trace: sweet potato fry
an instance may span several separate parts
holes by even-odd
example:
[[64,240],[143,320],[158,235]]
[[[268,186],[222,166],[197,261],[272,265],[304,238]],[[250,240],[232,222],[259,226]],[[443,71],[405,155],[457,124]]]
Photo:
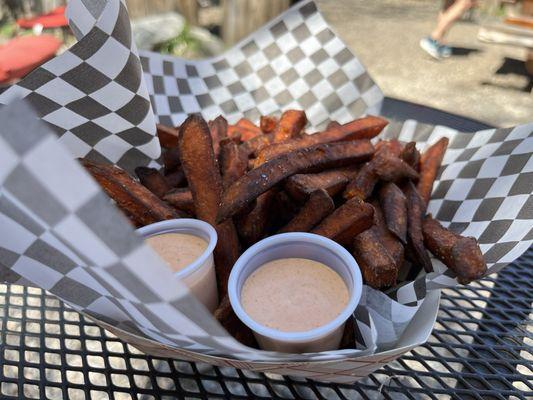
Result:
[[285,153],[299,149],[319,144],[364,139],[371,139],[381,132],[388,123],[383,119],[378,117],[371,116],[355,120],[343,125],[335,126],[322,132],[306,135],[280,143],[274,143],[261,149],[257,154],[254,164],[254,168],[273,158]]
[[449,140],[445,136],[425,150],[420,159],[420,178],[417,185],[417,189],[423,201],[425,208],[427,207],[431,196],[432,188],[443,159]]
[[386,224],[385,221],[382,208],[377,200],[373,200],[371,203],[374,208],[374,224],[375,232],[381,242],[393,259],[398,269],[404,264],[404,246],[396,236],[391,233]]
[[219,164],[222,176],[223,183],[223,187],[227,187],[246,173],[248,162],[248,157],[242,147],[234,142],[231,138],[225,138],[220,143],[220,149]]
[[281,142],[292,138],[298,135],[302,131],[305,126],[307,122],[307,118],[305,112],[300,110],[287,110],[282,114],[278,124],[276,128],[273,132],[274,142]]
[[239,236],[246,245],[252,245],[264,236],[269,223],[269,215],[272,203],[276,193],[276,189],[271,189],[257,197],[255,205],[250,212],[236,219],[236,226]]
[[164,220],[182,217],[180,213],[167,205],[148,189],[133,179],[123,170],[115,166],[107,165],[96,163],[86,159],[81,159],[82,164],[109,196],[115,201],[118,206],[129,218],[136,226],[142,226]]
[[419,178],[419,174],[410,166],[398,157],[393,157],[378,155],[376,155],[370,163],[374,172],[380,180],[389,181],[395,181],[406,178],[416,180]]
[[265,147],[271,144],[273,140],[273,135],[260,135],[253,138],[242,143],[241,146],[244,152],[249,156],[255,154]]
[[330,121],[326,127],[326,130],[329,130],[335,128],[341,127],[341,124],[339,122],[335,121]]
[[231,219],[217,225],[216,218],[218,212],[222,190],[222,181],[214,153],[210,131],[207,124],[200,115],[196,114],[187,118],[180,128],[179,147],[182,162],[182,166],[187,178],[194,202],[196,217],[215,226],[219,237],[225,239],[218,241],[214,252],[215,264],[219,287],[219,292],[222,297],[227,292],[227,280],[230,271],[239,254],[239,244],[235,228]]
[[287,224],[298,212],[300,207],[296,203],[284,190],[280,190],[275,197],[272,209],[274,213],[271,217],[271,219],[274,223],[273,224],[273,231],[277,230]]
[[270,116],[261,116],[260,119],[260,128],[263,133],[268,134],[273,132],[276,128],[279,122],[279,121],[276,117]]
[[355,330],[355,320],[352,314],[347,321],[346,321],[341,342],[338,349],[354,349],[356,341]]
[[216,159],[218,160],[220,152],[220,141],[227,137],[228,124],[225,118],[219,115],[217,118],[209,122],[208,124],[212,140],[214,154]]
[[187,178],[194,202],[195,206],[195,213],[198,218],[213,225],[215,225],[219,202],[222,190],[222,184],[220,175],[215,158],[210,131],[207,125],[201,116],[196,114],[188,117],[181,126],[179,141],[179,151],[181,156],[183,169]]
[[351,243],[356,235],[372,226],[373,222],[373,207],[369,204],[364,202],[357,198],[348,201],[335,210],[310,232],[330,238],[344,245]]
[[363,276],[363,280],[370,286],[376,289],[380,289],[394,285],[396,281],[398,272],[395,262],[381,242],[376,234],[375,229],[368,229],[356,236],[354,240],[354,249],[353,254],[360,267]]
[[174,189],[164,195],[163,200],[180,210],[182,210],[191,215],[194,215],[195,209],[192,195],[191,191],[187,188],[177,188],[179,189]]
[[214,315],[215,319],[225,328],[228,333],[241,343],[249,347],[257,348],[259,347],[251,330],[243,323],[239,319],[234,312],[228,297],[226,295],[221,301],[217,309],[215,310]]
[[285,189],[290,195],[294,199],[301,203],[305,201],[309,198],[310,194],[320,189],[325,189],[330,196],[334,196],[345,188],[349,181],[353,179],[357,175],[358,167],[355,166],[341,168],[328,170],[313,174],[297,174],[290,177],[286,180]]
[[433,267],[431,261],[424,245],[424,239],[422,231],[422,221],[425,211],[423,201],[412,182],[408,181],[405,186],[404,191],[407,203],[407,254],[416,266],[422,266],[426,272],[433,272]]
[[410,142],[405,145],[402,151],[400,157],[403,160],[414,169],[417,171],[419,170],[420,154],[416,147],[416,142]]
[[402,151],[403,146],[399,140],[395,139],[391,139],[389,140],[381,140],[377,142],[375,146],[376,148],[376,154],[385,155],[383,156],[399,157]]
[[457,278],[460,283],[465,284],[482,277],[488,270],[479,246],[475,238],[471,237],[464,237],[449,230],[443,227],[439,222],[429,215],[424,218],[423,226],[424,242],[431,253],[457,274]]
[[246,118],[241,118],[236,124],[239,128],[243,128],[248,130],[254,132],[254,136],[256,136],[262,134],[262,133],[261,129],[248,119]]
[[388,151],[383,150],[387,148],[382,145],[380,154],[376,154],[373,158],[360,169],[357,175],[347,186],[343,193],[343,198],[348,199],[358,197],[363,200],[368,198],[372,193],[376,184],[379,180],[388,181],[396,181],[404,178],[413,179],[418,179],[418,173],[398,157],[389,155]]
[[165,172],[168,173],[174,172],[181,164],[180,156],[178,147],[174,147],[167,150],[163,153],[163,164],[165,168]]
[[186,184],[186,180],[185,175],[182,169],[180,168],[179,168],[174,171],[170,173],[164,175],[164,179],[166,180],[168,185],[172,188],[183,186]]
[[177,147],[178,143],[178,139],[179,131],[177,128],[170,127],[162,124],[157,124],[156,126],[157,134],[161,147],[168,149],[172,148]]
[[383,184],[379,192],[379,200],[384,213],[384,218],[388,228],[401,242],[405,244],[407,239],[407,207],[405,195],[403,193],[393,182]]
[[364,161],[372,156],[374,149],[369,140],[332,144],[324,144],[298,150],[280,156],[263,164],[259,167],[248,172],[226,190],[222,198],[221,206],[218,215],[218,220],[221,221],[233,215],[252,201],[258,196],[293,174],[311,172],[326,168],[339,167]]
[[286,225],[278,231],[278,233],[291,232],[308,232],[319,223],[327,216],[333,212],[335,208],[334,202],[325,189],[319,189],[311,193],[307,201],[293,219]]
[[370,162],[366,162],[358,172],[354,179],[348,183],[343,193],[343,197],[346,199],[357,198],[364,200],[368,198],[373,193],[374,188],[378,181],[378,177],[376,175],[373,171],[372,165]]
[[232,219],[228,219],[215,226],[218,237],[222,239],[218,241],[214,250],[215,272],[216,272],[219,296],[222,297],[227,294],[227,285],[232,267],[240,256],[240,243],[236,229]]
[[163,175],[160,174],[158,170],[154,168],[144,167],[135,167],[135,173],[139,179],[140,183],[148,189],[153,193],[161,199],[165,194],[171,190],[171,187],[165,179]]

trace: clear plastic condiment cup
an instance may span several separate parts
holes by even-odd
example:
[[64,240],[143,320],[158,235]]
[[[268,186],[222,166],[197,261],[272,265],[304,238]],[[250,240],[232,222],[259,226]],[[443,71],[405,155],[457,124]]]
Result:
[[136,232],[145,238],[166,233],[178,233],[194,235],[203,239],[208,243],[206,250],[193,262],[181,270],[175,273],[175,276],[182,280],[199,301],[204,304],[207,309],[212,312],[216,309],[219,303],[216,277],[214,265],[213,252],[217,242],[217,234],[214,228],[209,224],[200,220],[183,218],[163,221],[151,224],[138,229]]
[[[234,266],[231,272],[228,285],[228,292],[231,305],[239,319],[252,330],[261,348],[267,350],[295,353],[316,352],[338,349],[342,337],[345,323],[355,310],[360,300],[362,292],[362,277],[358,264],[350,253],[336,242],[321,236],[313,234],[296,232],[275,235],[260,241],[243,253]],[[286,332],[270,328],[260,324],[252,319],[245,311],[241,303],[241,292],[245,281],[254,271],[266,263],[281,258],[303,258],[320,262],[331,268],[339,274],[344,281],[349,291],[349,300],[347,305],[336,318],[324,325],[311,330],[300,332]],[[283,314],[283,309],[278,311]]]

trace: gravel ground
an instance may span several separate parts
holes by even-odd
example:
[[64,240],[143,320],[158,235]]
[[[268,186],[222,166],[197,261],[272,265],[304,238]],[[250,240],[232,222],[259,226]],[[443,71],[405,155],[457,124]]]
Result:
[[525,49],[481,43],[477,39],[478,23],[461,21],[453,27],[448,38],[449,44],[455,47],[454,57],[443,61],[433,60],[419,48],[418,41],[432,29],[441,2],[424,0],[318,0],[318,5],[339,36],[352,48],[386,95],[418,103],[472,118],[499,127],[511,126],[533,121],[533,107],[532,78],[527,75],[522,61],[525,57]]

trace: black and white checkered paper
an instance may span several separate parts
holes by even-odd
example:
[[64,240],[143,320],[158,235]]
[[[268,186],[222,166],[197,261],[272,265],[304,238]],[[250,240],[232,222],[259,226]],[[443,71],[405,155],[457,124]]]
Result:
[[[353,54],[329,28],[312,1],[300,3],[221,56],[212,59],[192,62],[145,52],[138,59],[131,37],[126,8],[121,1],[72,0],[69,4],[69,22],[80,41],[72,49],[42,66],[0,97],[0,102],[9,103],[18,96],[27,98],[0,108],[0,278],[7,282],[42,287],[126,341],[151,354],[331,381],[350,382],[366,375],[427,339],[437,314],[440,289],[458,284],[449,270],[435,259],[435,271],[384,294],[367,287],[356,313],[356,349],[310,354],[286,354],[258,351],[241,345],[226,333],[134,233],[132,227],[73,158],[83,156],[114,163],[131,171],[134,166],[155,163],[159,155],[157,139],[153,137],[155,121],[177,125],[191,112],[202,112],[207,119],[223,114],[232,122],[244,116],[256,120],[260,114],[276,114],[288,108],[306,109],[312,128],[321,128],[330,120],[347,121],[367,113],[378,113],[383,96]],[[468,134],[410,122],[391,125],[385,134],[405,141],[416,140],[421,149],[444,135],[452,139],[429,208],[436,218],[458,232],[478,238],[492,273],[521,255],[532,243],[533,125]]]

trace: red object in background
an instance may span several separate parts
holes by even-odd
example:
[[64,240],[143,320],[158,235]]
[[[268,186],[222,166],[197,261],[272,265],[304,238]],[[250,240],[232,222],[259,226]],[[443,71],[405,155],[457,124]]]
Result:
[[54,56],[62,43],[59,39],[50,35],[42,35],[38,36],[23,36],[15,38],[0,46],[0,83],[7,83],[24,76],[35,68]]
[[67,26],[68,22],[65,16],[65,6],[61,6],[56,8],[50,12],[33,18],[25,19],[21,19],[17,20],[17,25],[21,28],[28,29],[32,29],[35,25],[39,24],[46,28],[58,28]]

